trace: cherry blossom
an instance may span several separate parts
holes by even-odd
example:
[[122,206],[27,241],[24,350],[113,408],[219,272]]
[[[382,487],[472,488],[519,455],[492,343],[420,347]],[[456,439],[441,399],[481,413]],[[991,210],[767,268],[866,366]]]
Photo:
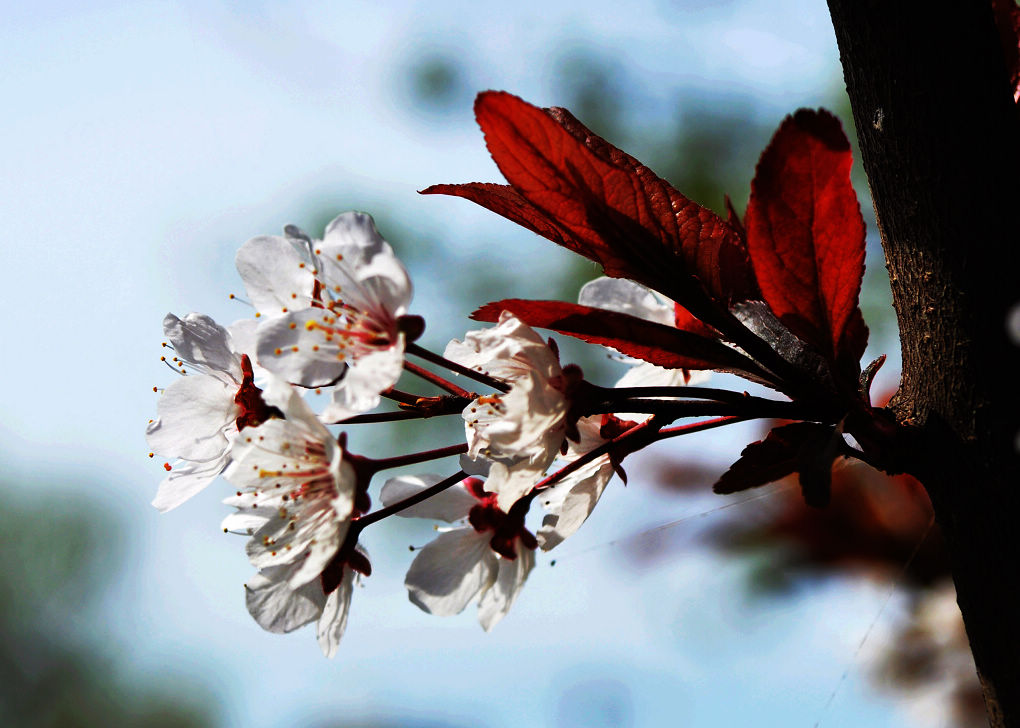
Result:
[[[338,421],[377,406],[380,393],[394,385],[401,374],[406,333],[420,334],[420,319],[405,316],[413,291],[406,271],[377,230],[372,217],[364,213],[350,212],[339,215],[327,227],[322,241],[313,241],[292,227],[290,239],[265,237],[250,240],[238,255],[238,267],[247,269],[246,285],[251,296],[268,302],[275,315],[260,322],[258,333],[258,356],[261,364],[291,382],[308,388],[334,384],[332,401],[321,415],[325,421]],[[253,261],[263,248],[271,249],[276,257],[270,272],[257,267]],[[307,249],[303,257],[296,252],[295,242],[304,240]],[[275,273],[279,267],[289,268],[290,276]]]
[[568,432],[569,390],[581,376],[578,367],[561,368],[557,353],[532,329],[508,312],[503,312],[496,327],[469,332],[464,341],[454,340],[445,349],[446,358],[509,384],[509,392],[479,396],[463,411],[470,458],[484,458],[492,463],[492,477],[485,485],[490,491],[499,483],[499,505],[506,511],[537,482],[556,456]]
[[345,558],[338,553],[317,579],[313,579],[296,588],[289,583],[300,564],[294,563],[268,567],[260,571],[245,584],[246,604],[249,613],[262,628],[272,633],[288,633],[316,620],[318,642],[325,656],[334,658],[346,627],[353,589],[359,573],[370,573],[370,568],[366,553],[358,547]]
[[244,351],[252,351],[245,342],[252,340],[251,322],[238,322],[227,330],[207,316],[191,313],[182,319],[167,313],[163,323],[164,332],[175,352],[174,358],[184,376],[165,389],[157,405],[158,417],[149,423],[146,434],[148,443],[153,451],[178,460],[173,466],[166,465],[170,473],[161,483],[152,505],[165,512],[176,507],[211,483],[230,463],[230,445],[240,428],[258,424],[274,413],[264,402],[254,382],[254,368]]
[[262,235],[250,239],[242,245],[235,257],[235,264],[251,303],[255,309],[256,318],[264,321],[281,316],[291,311],[303,309],[312,305],[315,288],[315,277],[307,241],[294,235],[280,236]]
[[292,387],[274,377],[266,384],[265,399],[283,412],[285,419],[271,419],[237,437],[225,476],[239,490],[224,502],[239,509],[223,521],[223,530],[251,534],[246,550],[251,563],[261,570],[284,565],[295,565],[287,574],[287,583],[293,588],[300,587],[323,573],[342,545],[354,511],[358,485],[358,472],[347,459],[341,446]]
[[[447,530],[421,550],[412,563],[405,580],[411,602],[428,613],[443,616],[459,614],[470,602],[477,601],[479,622],[487,632],[508,613],[535,563],[536,538],[523,526],[527,506],[512,508],[508,514],[500,508],[495,495],[485,492],[479,479],[469,477],[463,483],[399,512],[400,516],[434,519],[452,523],[466,521],[468,525]],[[380,497],[385,505],[393,505],[440,481],[437,475],[393,477],[384,486]]]

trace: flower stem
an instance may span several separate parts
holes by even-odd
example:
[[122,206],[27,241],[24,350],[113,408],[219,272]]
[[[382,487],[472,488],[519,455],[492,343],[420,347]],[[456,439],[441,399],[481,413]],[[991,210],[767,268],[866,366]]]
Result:
[[510,385],[483,373],[466,367],[427,350],[415,344],[409,344],[406,348],[406,353],[417,356],[430,362],[441,366],[504,393],[510,391]]
[[459,471],[453,475],[403,500],[380,509],[361,518],[355,520],[351,523],[350,530],[355,532],[355,538],[366,527],[423,501],[462,481],[468,475],[463,471]]
[[536,484],[528,495],[533,496],[542,490],[550,487],[561,479],[608,452],[625,440],[632,438],[650,428],[662,426],[652,417],[582,455],[575,460]]
[[390,422],[425,418],[434,415],[421,412],[404,410],[396,412],[384,412],[356,415],[338,422],[328,424],[340,424],[344,425],[357,424],[369,424]]
[[467,443],[462,443],[432,450],[385,458],[371,460],[373,472],[378,472],[385,469],[417,464],[423,462],[466,453],[468,449]]
[[747,416],[728,416],[685,425],[666,428],[659,431],[656,436],[656,440],[660,440],[715,428],[749,420],[751,418]]
[[646,430],[661,427],[661,423],[657,422],[655,417],[633,427],[614,438],[593,449],[549,476],[534,486],[528,495],[533,497],[542,490],[547,488],[599,457],[620,446],[624,441],[631,440],[640,435],[649,439],[649,444],[658,440],[697,432],[736,423],[750,419],[750,416],[729,416],[686,425],[662,429],[653,434],[646,434]]
[[401,391],[391,387],[380,394],[383,397],[403,404],[414,405],[421,396]]
[[608,400],[635,397],[653,397],[682,398],[712,400],[722,402],[741,402],[751,400],[762,400],[763,398],[753,397],[747,393],[723,389],[692,386],[642,386],[640,387],[597,387],[598,394]]
[[433,384],[451,394],[469,399],[473,399],[472,394],[466,390],[438,375],[424,368],[405,360],[403,365],[405,370]]
[[586,415],[603,413],[636,412],[655,414],[673,420],[685,417],[706,416],[737,416],[745,418],[778,418],[809,421],[828,421],[800,403],[779,401],[750,397],[744,397],[730,402],[708,401],[668,401],[660,399],[642,399],[622,400],[611,402],[597,402],[583,410]]

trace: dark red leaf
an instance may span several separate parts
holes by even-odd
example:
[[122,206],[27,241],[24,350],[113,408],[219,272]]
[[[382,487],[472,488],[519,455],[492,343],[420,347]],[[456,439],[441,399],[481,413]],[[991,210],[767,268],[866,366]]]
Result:
[[463,184],[445,184],[433,185],[421,191],[421,194],[443,194],[461,197],[472,201],[558,244],[569,248],[569,234],[562,230],[543,213],[533,206],[510,186],[488,183],[467,183]]
[[607,275],[635,280],[679,301],[699,317],[710,316],[712,307],[723,308],[730,299],[745,297],[754,286],[747,254],[737,233],[714,213],[689,200],[639,162],[591,132],[564,109],[543,110],[504,92],[486,92],[479,96],[474,107],[489,150],[516,195],[496,186],[474,185],[439,185],[423,192],[453,194],[471,199],[602,265]]
[[735,209],[729,195],[724,195],[724,199],[727,216],[727,222],[742,238],[746,239],[746,231],[742,221]]
[[745,220],[748,250],[762,295],[782,323],[832,361],[852,359],[856,368],[868,336],[857,306],[864,268],[865,228],[856,195],[850,183],[851,148],[837,118],[825,111],[801,110],[784,121],[763,154],[757,168]]
[[548,329],[592,343],[612,347],[623,354],[667,368],[697,370],[711,369],[739,373],[757,380],[761,378],[761,370],[753,361],[717,340],[708,338],[622,313],[557,301],[533,301],[518,299],[507,299],[485,305],[471,314],[472,319],[495,323],[503,311],[509,311],[530,326]]
[[716,330],[700,321],[679,304],[674,304],[674,325],[678,329],[702,336],[713,338],[720,336]]
[[860,363],[867,345],[869,332],[859,308],[855,308],[848,322],[838,346],[837,370],[846,373],[848,382],[860,374]]
[[729,494],[768,484],[796,472],[800,473],[805,499],[809,505],[824,505],[828,498],[828,487],[834,453],[832,445],[835,437],[839,437],[831,425],[801,422],[777,427],[770,431],[764,440],[752,443],[743,449],[740,457],[716,483],[713,487],[714,493]]

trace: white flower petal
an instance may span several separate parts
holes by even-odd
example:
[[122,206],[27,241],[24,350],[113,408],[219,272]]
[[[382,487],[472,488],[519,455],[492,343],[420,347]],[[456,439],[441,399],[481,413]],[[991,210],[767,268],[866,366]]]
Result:
[[542,338],[535,331],[507,311],[503,311],[496,327],[468,332],[463,341],[453,340],[446,347],[444,356],[464,366],[484,372],[500,379],[513,380],[530,371],[536,371],[547,380],[562,373],[557,357]]
[[494,583],[483,595],[479,603],[478,614],[479,621],[485,631],[490,631],[507,613],[517,597],[535,563],[534,551],[522,545],[518,538],[517,545],[517,558],[512,560],[500,557],[498,561],[498,574]]
[[490,471],[491,461],[483,457],[473,458],[466,454],[459,457],[460,469],[468,475],[474,476],[487,477]]
[[260,324],[257,333],[256,349],[259,362],[262,366],[286,380],[307,387],[325,386],[342,375],[347,366],[347,356],[341,357],[340,345],[344,342],[334,337],[327,339],[316,326],[324,320],[336,319],[328,310],[314,307],[292,312]]
[[259,569],[286,564],[298,564],[289,579],[290,586],[296,588],[318,577],[336,554],[346,534],[349,522],[339,520],[335,514],[323,509],[304,516],[295,529],[290,527],[292,522],[285,518],[272,518],[247,542],[246,551],[250,562]]
[[[690,382],[686,381],[683,369],[668,369],[637,360],[631,360],[632,366],[614,386],[619,387],[670,386],[684,386],[688,384],[699,384],[711,378],[707,371],[689,371],[690,377]],[[642,415],[637,420],[646,419],[648,415]]]
[[324,422],[337,422],[372,409],[378,405],[381,399],[381,393],[396,384],[403,370],[403,338],[401,334],[398,346],[374,351],[353,361],[345,373],[343,378],[333,389],[332,400],[324,409],[321,416]]
[[172,471],[160,484],[152,505],[163,513],[175,508],[209,485],[223,471],[229,459],[225,451],[220,458],[202,462],[182,461],[174,465]]
[[443,616],[458,614],[482,591],[490,586],[496,577],[497,568],[496,557],[489,545],[491,534],[479,533],[469,527],[444,533],[424,547],[414,560],[404,580],[412,602],[428,613]]
[[469,465],[476,467],[483,459],[492,462],[485,490],[499,494],[499,506],[506,511],[543,476],[545,470],[555,458],[564,440],[569,403],[561,390],[563,373],[555,353],[535,332],[504,310],[496,327],[467,333],[464,341],[453,341],[447,346],[445,356],[463,365],[486,372],[511,384],[509,392],[478,397],[462,412],[468,444]]
[[314,281],[312,273],[304,258],[287,238],[276,236],[259,236],[249,240],[239,249],[235,260],[237,269],[243,281],[249,299],[261,317],[272,318],[288,311],[305,308],[310,305]]
[[247,544],[247,553],[252,563],[260,568],[289,563],[299,564],[290,580],[291,587],[298,587],[319,575],[337,551],[347,531],[353,509],[357,475],[352,465],[344,459],[341,448],[300,397],[274,391],[274,400],[286,404],[284,420],[272,419],[255,428],[246,428],[232,451],[233,460],[224,476],[240,490],[226,501],[245,512],[265,517],[266,521]]
[[157,406],[158,418],[148,425],[146,436],[150,448],[155,452],[171,457],[180,457],[188,460],[205,461],[220,457],[228,446],[228,431],[236,428],[234,422],[240,411],[234,401],[235,388],[212,376],[200,374],[183,376],[168,387],[159,398]]
[[329,658],[334,658],[346,627],[355,578],[355,572],[345,565],[343,575],[337,588],[328,595],[317,625],[317,639],[323,654]]
[[540,547],[544,550],[550,550],[575,532],[592,512],[614,472],[607,455],[594,460],[568,476],[548,490],[537,496],[545,509],[551,512],[544,517],[542,525],[536,535]]
[[551,462],[563,440],[565,428],[564,419],[569,407],[565,397],[534,371],[529,371],[515,380],[510,391],[503,395],[492,395],[477,399],[466,407],[462,415],[469,447],[468,454],[475,458],[482,455],[491,459],[526,459],[543,467]]
[[523,496],[531,490],[545,476],[545,466],[541,464],[537,465],[530,465],[525,461],[499,461],[491,461],[488,477],[485,482],[484,487],[487,492],[497,494],[497,505],[505,512],[509,512],[510,508]]
[[231,324],[228,328],[232,349],[237,355],[246,354],[253,360],[253,365],[256,357],[256,341],[257,321],[253,319],[241,319]]
[[[396,515],[403,517],[423,518],[448,522],[452,523],[467,517],[470,511],[479,502],[474,496],[459,485],[454,485],[422,502],[401,510]],[[380,494],[380,500],[385,507],[406,499],[443,480],[442,476],[428,474],[424,475],[407,475],[390,478],[384,485]]]
[[169,312],[163,320],[164,334],[173,345],[176,356],[202,373],[212,375],[239,385],[241,378],[239,358],[232,348],[230,335],[226,329],[219,325],[211,318],[202,314],[190,313],[181,319]]
[[288,584],[289,573],[294,569],[285,566],[268,568],[255,575],[245,584],[246,604],[249,613],[262,628],[273,633],[287,633],[299,628],[319,618],[327,601],[320,582],[313,581],[297,589],[291,588]]
[[275,509],[265,509],[236,512],[225,517],[221,523],[221,528],[226,532],[251,536],[257,531],[264,527],[271,518]]
[[624,313],[643,319],[670,326],[675,326],[675,311],[671,302],[666,302],[653,291],[631,280],[616,278],[601,277],[584,285],[579,294],[579,304]]
[[391,247],[378,232],[371,216],[360,212],[348,212],[340,215],[330,222],[319,246],[323,277],[336,280],[341,286],[344,300],[358,308],[377,314],[383,313],[395,319],[405,313],[412,297],[412,288],[406,270],[396,257]]

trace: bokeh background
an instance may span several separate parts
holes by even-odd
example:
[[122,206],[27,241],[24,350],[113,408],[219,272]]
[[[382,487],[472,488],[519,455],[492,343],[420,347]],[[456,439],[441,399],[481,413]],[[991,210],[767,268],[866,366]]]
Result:
[[[424,343],[437,350],[472,327],[465,314],[502,296],[573,299],[595,267],[463,200],[417,195],[432,183],[500,180],[470,113],[477,91],[504,88],[536,104],[566,106],[597,132],[638,157],[696,201],[719,210],[726,192],[742,210],[757,157],[783,116],[801,106],[828,106],[850,124],[835,42],[823,2],[799,1],[401,2],[77,2],[3,3],[0,220],[7,239],[0,249],[0,279],[7,311],[1,318],[0,470],[0,724],[16,726],[642,726],[897,726],[917,711],[919,697],[878,669],[916,602],[903,578],[904,552],[866,575],[844,568],[786,571],[787,548],[722,537],[796,491],[789,483],[725,499],[709,493],[712,482],[762,430],[754,425],[674,440],[635,458],[626,489],[617,480],[585,528],[538,566],[508,618],[484,635],[470,608],[458,618],[431,618],[408,604],[402,582],[413,546],[432,538],[428,524],[388,523],[365,532],[375,573],[355,595],[347,634],[337,659],[324,660],[308,629],[285,637],[263,633],[244,610],[242,584],[251,574],[241,539],[220,532],[222,482],[168,515],[149,507],[163,468],[148,457],[143,431],[171,374],[159,365],[162,316],[195,310],[227,323],[251,313],[227,294],[242,293],[232,258],[245,239],[296,223],[315,235],[339,211],[368,210],[412,272],[416,310],[429,321]],[[892,357],[875,389],[894,387],[898,351],[880,253],[871,239],[864,302],[874,352]],[[356,450],[379,456],[456,442],[460,426],[453,420],[434,427],[360,430],[351,436]],[[606,385],[616,375],[605,356],[567,344],[567,356]],[[929,699],[928,725],[954,724]]]

